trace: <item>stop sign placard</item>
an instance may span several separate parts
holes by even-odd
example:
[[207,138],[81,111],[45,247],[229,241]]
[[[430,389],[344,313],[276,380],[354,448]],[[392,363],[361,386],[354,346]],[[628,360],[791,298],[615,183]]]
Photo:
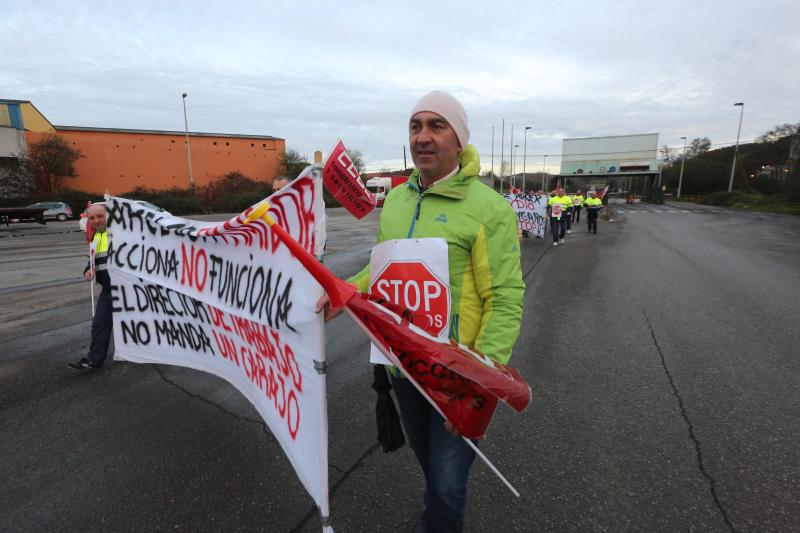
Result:
[[449,325],[450,305],[449,287],[422,261],[394,261],[387,264],[385,268],[375,277],[370,286],[370,294],[386,300],[396,305],[409,309],[412,313],[426,316],[426,321],[423,328],[433,336],[440,336],[447,331]]

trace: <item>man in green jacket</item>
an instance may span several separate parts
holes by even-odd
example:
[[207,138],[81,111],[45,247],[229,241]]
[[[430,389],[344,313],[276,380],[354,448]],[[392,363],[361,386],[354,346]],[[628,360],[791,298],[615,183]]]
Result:
[[[446,239],[451,300],[449,338],[476,349],[502,363],[507,363],[519,333],[525,288],[521,274],[517,218],[509,203],[501,196],[478,180],[480,162],[476,148],[468,144],[469,132],[466,113],[460,102],[446,92],[434,91],[423,96],[410,113],[409,136],[412,157],[416,167],[407,183],[391,190],[385,200],[377,233],[377,243],[392,239],[441,238]],[[466,485],[474,453],[454,430],[405,378],[393,371],[392,380],[409,442],[425,474],[425,512],[419,529],[430,532],[461,531],[466,503]],[[369,291],[370,271],[368,266],[350,280],[363,292]],[[321,310],[328,302],[324,296],[317,307]],[[326,308],[326,318],[333,316]]]

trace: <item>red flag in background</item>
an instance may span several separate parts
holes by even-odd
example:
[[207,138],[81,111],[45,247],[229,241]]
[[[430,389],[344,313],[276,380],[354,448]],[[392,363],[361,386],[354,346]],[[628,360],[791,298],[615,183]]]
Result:
[[361,219],[377,206],[377,198],[367,189],[342,141],[340,139],[329,156],[323,168],[323,178],[326,189],[356,218]]
[[272,230],[326,290],[334,308],[345,306],[356,322],[382,350],[389,360],[402,367],[407,375],[420,385],[448,421],[465,437],[474,439],[484,436],[499,398],[518,411],[522,411],[530,401],[531,391],[516,369],[498,363],[479,353],[464,346],[440,340],[426,333],[421,326],[426,323],[426,318],[356,291],[355,286],[339,279],[301,246],[279,225],[267,218]]
[[510,189],[510,194],[521,194],[521,189],[517,188],[512,186]]
[[597,193],[597,197],[601,199],[603,199],[607,193],[609,189],[609,188],[608,184],[601,192]]

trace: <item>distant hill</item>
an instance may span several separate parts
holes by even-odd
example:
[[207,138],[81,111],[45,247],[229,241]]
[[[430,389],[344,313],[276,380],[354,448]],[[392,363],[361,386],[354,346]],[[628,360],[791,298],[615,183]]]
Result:
[[[740,145],[734,180],[734,190],[752,190],[767,194],[779,193],[790,189],[794,183],[799,180],[797,164],[792,165],[790,158],[792,142],[800,144],[800,135],[782,137],[773,141],[755,142]],[[718,191],[727,191],[735,147],[731,146],[712,150],[686,159],[682,187],[682,195],[703,195]],[[662,182],[671,190],[677,189],[681,163],[679,158],[666,168],[662,176]]]

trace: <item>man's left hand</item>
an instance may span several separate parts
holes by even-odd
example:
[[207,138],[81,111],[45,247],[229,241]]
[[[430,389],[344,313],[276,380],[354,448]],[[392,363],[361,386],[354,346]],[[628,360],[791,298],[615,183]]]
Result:
[[445,429],[453,435],[457,437],[458,437],[462,436],[458,430],[447,420],[444,421]]

